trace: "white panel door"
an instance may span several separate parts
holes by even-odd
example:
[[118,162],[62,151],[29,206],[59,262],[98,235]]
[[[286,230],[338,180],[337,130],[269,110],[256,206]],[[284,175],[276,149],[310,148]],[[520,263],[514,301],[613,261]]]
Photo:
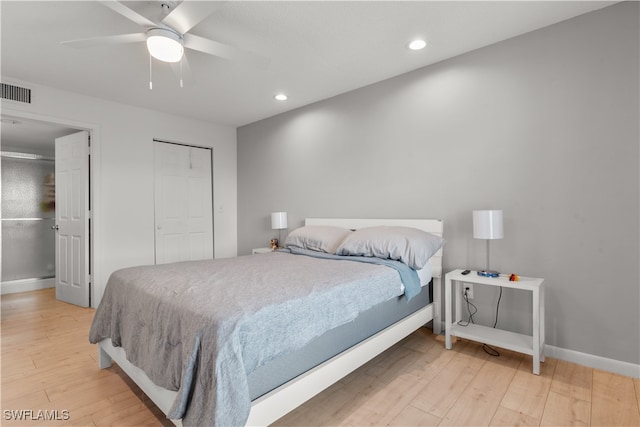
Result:
[[89,140],[89,134],[86,130],[74,134],[55,139],[55,173],[56,237],[56,298],[66,302],[85,307],[89,306],[90,285],[89,268],[89,156],[88,152]]
[[154,142],[155,182],[155,254],[156,264],[190,260],[213,259],[212,165],[211,150],[168,143]]

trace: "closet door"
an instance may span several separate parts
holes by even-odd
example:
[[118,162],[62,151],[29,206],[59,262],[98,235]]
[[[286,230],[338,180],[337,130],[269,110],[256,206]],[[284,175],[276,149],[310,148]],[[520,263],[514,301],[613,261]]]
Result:
[[212,150],[155,141],[154,145],[155,181],[155,264],[192,260],[213,259],[212,172]]

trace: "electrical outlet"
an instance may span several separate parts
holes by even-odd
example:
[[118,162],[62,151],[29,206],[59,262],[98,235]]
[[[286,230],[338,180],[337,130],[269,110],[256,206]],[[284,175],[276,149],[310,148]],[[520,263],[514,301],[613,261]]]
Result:
[[473,284],[468,283],[464,283],[463,286],[463,294],[464,296],[466,290],[467,299],[473,299]]

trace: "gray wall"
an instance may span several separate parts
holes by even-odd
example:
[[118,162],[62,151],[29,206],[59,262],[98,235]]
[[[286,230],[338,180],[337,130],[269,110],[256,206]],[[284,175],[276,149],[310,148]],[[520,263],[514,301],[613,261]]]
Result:
[[[263,247],[276,233],[270,229],[269,212],[288,211],[290,230],[302,225],[304,217],[441,218],[445,223],[445,270],[462,267],[483,268],[486,243],[472,239],[471,211],[475,209],[504,209],[506,238],[492,242],[492,268],[545,279],[547,286],[547,343],[558,347],[632,363],[640,363],[639,189],[639,3],[625,2],[493,45],[440,63],[238,129],[238,254],[248,254],[253,247]],[[530,332],[530,293],[505,290],[500,307],[500,328]],[[480,323],[493,323],[496,290],[475,288]]]

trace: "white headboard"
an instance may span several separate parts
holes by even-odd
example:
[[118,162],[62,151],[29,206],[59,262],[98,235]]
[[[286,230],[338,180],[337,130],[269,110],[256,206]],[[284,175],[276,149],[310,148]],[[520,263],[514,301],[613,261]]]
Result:
[[[352,229],[384,225],[391,226],[398,226],[411,227],[425,231],[443,237],[443,224],[442,220],[432,219],[355,219],[333,218],[307,218],[304,225],[328,225],[342,227]],[[442,248],[431,258],[432,269],[432,274],[434,278],[440,278],[442,274]]]

